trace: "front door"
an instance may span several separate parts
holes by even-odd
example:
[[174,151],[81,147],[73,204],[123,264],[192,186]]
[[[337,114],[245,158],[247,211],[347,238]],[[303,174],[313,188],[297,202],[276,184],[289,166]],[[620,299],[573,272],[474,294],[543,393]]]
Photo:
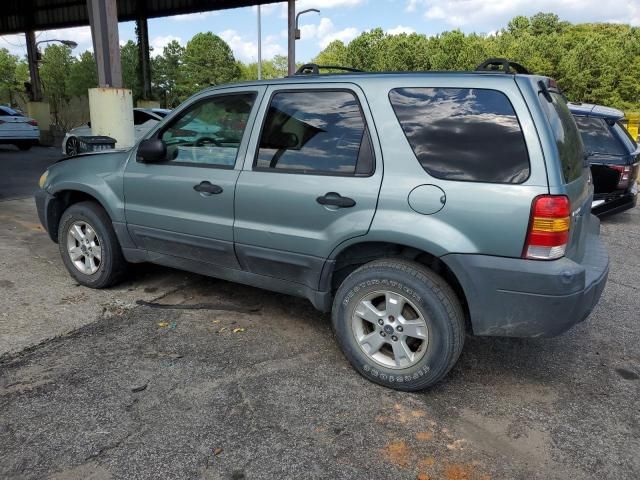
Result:
[[290,280],[317,289],[322,268],[333,249],[343,241],[367,233],[375,212],[382,174],[379,150],[366,100],[360,90],[352,84],[325,84],[317,87],[301,85],[270,87],[260,112],[262,128],[255,128],[244,169],[239,177],[236,192],[236,211],[235,232],[236,252],[243,268],[254,273]]
[[165,125],[161,126],[151,135],[164,141],[167,147],[167,160],[161,163],[144,164],[136,161],[135,155],[130,158],[125,172],[124,185],[126,218],[129,231],[138,248],[153,252],[234,268],[239,268],[233,248],[234,190],[241,166],[236,166],[236,158],[242,158],[248,139],[245,134],[255,115],[255,110],[262,88],[237,90],[233,89],[195,99]]

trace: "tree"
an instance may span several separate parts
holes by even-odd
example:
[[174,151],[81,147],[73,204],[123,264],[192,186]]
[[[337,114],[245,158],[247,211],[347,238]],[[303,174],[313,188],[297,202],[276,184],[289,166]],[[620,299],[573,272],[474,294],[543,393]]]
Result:
[[16,80],[16,70],[18,62],[18,57],[10,54],[8,50],[4,48],[0,48],[0,101],[12,103]]
[[237,80],[240,76],[240,71],[230,48],[226,42],[211,32],[196,34],[187,44],[184,54],[184,61],[179,86],[181,92],[192,94],[211,85],[218,85]]
[[123,86],[126,88],[131,89],[134,102],[142,97],[142,89],[139,77],[139,61],[138,48],[135,42],[129,39],[120,49]]
[[70,97],[67,84],[70,68],[73,61],[70,48],[63,45],[51,44],[44,50],[40,64],[40,76],[44,95],[49,102],[55,125],[62,126],[62,121],[61,110],[65,107],[68,102]]
[[182,66],[184,62],[185,49],[180,45],[178,41],[173,40],[163,48],[163,53],[152,60],[152,77],[156,92],[159,98],[163,99],[163,102],[166,107],[172,108],[178,105],[182,98],[178,87],[180,83]]
[[78,60],[71,62],[68,81],[68,93],[72,96],[86,96],[88,93],[88,89],[97,87],[98,83],[97,74],[97,65],[93,53],[89,51],[85,51],[80,56]]
[[329,66],[333,65],[336,66],[348,66],[346,58],[347,54],[347,48],[343,42],[339,40],[334,40],[314,58],[313,62],[317,64]]

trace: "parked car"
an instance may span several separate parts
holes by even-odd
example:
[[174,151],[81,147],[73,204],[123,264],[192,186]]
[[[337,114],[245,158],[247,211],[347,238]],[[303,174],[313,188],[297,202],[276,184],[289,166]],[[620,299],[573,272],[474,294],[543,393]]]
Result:
[[593,179],[594,189],[593,212],[598,216],[616,213],[632,208],[637,204],[638,185],[637,181],[640,162],[640,150],[637,143],[622,124],[624,113],[616,109],[597,105],[581,103],[570,103],[568,104],[580,131],[591,168]]
[[28,150],[34,145],[38,144],[40,137],[40,133],[37,121],[24,115],[16,110],[6,106],[0,106],[0,144],[12,144],[21,150]]
[[[150,129],[163,119],[171,110],[166,109],[154,108],[149,109],[145,108],[134,108],[133,114],[135,133],[135,139],[139,139]],[[66,134],[62,143],[62,154],[69,156],[75,156],[83,152],[79,137],[89,137],[94,136],[89,122],[88,124],[73,129]]]
[[[444,377],[459,357],[467,331],[475,335],[526,337],[554,336],[585,320],[601,296],[608,275],[608,256],[599,235],[599,220],[590,213],[593,191],[579,133],[564,99],[550,78],[506,72],[368,74],[317,74],[313,74],[209,88],[189,99],[169,118],[152,128],[138,145],[126,151],[86,155],[56,163],[42,175],[36,201],[40,221],[59,248],[65,267],[81,285],[101,289],[121,280],[128,263],[151,262],[306,298],[319,310],[332,313],[333,328],[343,351],[358,373],[381,385],[407,391],[424,389]],[[211,129],[191,128],[196,120]]]

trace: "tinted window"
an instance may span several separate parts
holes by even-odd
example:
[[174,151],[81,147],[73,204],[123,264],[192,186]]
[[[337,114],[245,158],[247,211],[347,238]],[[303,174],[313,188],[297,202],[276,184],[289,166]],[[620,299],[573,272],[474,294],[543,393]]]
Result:
[[[359,103],[353,93],[342,91],[308,91],[304,92],[282,92],[274,95],[268,110],[262,131],[256,163],[256,167],[262,169],[272,169],[303,173],[347,174],[370,173],[370,158],[371,152],[369,138]],[[363,141],[366,148],[362,149],[368,158],[362,160],[362,164],[368,163],[367,172],[362,172],[357,167]]]
[[442,179],[499,183],[522,183],[529,177],[530,168],[527,149],[519,123],[512,106],[506,96],[499,91],[476,89],[441,88],[403,88],[391,91],[390,98],[394,111],[419,162],[429,174]]
[[551,93],[552,102],[551,103],[540,93],[539,100],[546,115],[555,138],[561,162],[564,179],[566,183],[570,183],[580,177],[585,164],[584,151],[581,137],[571,113],[563,97],[556,93]]
[[243,93],[213,97],[197,103],[174,119],[161,135],[161,139],[166,143],[169,160],[174,162],[233,168],[235,163],[238,151],[255,98],[255,93]]
[[635,151],[637,147],[638,146],[636,141],[632,136],[626,127],[622,122],[618,122],[614,125],[613,129],[622,134],[622,136],[628,140],[630,146],[632,151]]
[[134,116],[133,114],[134,120],[134,125],[140,125],[150,120],[157,120],[157,119],[153,117],[146,112],[138,110],[134,110]]
[[618,138],[614,136],[611,128],[604,119],[582,116],[575,116],[574,118],[579,129],[586,152],[595,153],[604,153],[614,155],[624,155],[628,153]]

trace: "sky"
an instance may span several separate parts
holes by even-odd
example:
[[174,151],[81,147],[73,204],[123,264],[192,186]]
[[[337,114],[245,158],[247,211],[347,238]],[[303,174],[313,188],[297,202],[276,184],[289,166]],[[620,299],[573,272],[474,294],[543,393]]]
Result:
[[[296,42],[297,61],[309,61],[333,40],[338,39],[347,43],[361,33],[379,26],[389,33],[416,32],[431,35],[454,29],[470,32],[490,34],[506,26],[507,22],[516,15],[532,15],[540,11],[552,12],[573,23],[588,22],[614,22],[640,26],[640,0],[496,0],[296,0],[297,12],[311,7],[321,9],[320,15],[312,12],[302,16],[300,20],[302,39]],[[153,55],[161,53],[164,46],[173,39],[185,45],[195,33],[211,31],[223,38],[231,47],[237,59],[246,62],[257,61],[257,15],[255,7],[161,18],[149,20],[149,37]],[[286,3],[262,6],[262,46],[263,58],[268,59],[279,54],[286,55],[287,47]],[[58,38],[77,41],[78,46],[73,53],[77,55],[92,48],[89,26],[76,28],[38,32],[38,40]],[[24,35],[0,36],[0,48],[7,48],[11,53],[22,56],[26,54]],[[120,44],[135,39],[133,22],[119,23]]]

